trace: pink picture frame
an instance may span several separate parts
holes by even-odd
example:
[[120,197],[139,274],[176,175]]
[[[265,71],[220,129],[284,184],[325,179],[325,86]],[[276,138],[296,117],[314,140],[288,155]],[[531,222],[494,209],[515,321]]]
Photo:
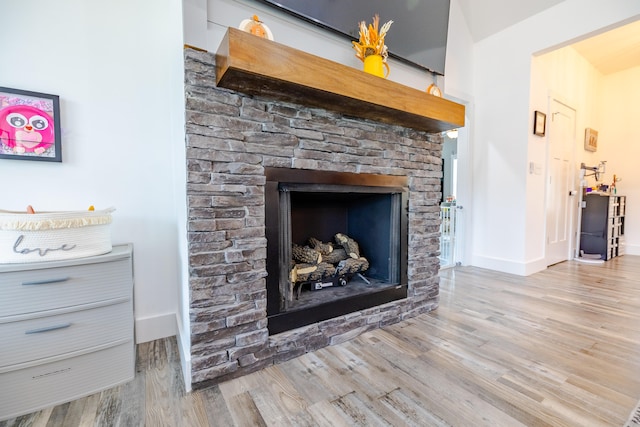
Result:
[[9,159],[62,162],[61,150],[60,109],[59,96],[11,88],[0,87],[0,159]]

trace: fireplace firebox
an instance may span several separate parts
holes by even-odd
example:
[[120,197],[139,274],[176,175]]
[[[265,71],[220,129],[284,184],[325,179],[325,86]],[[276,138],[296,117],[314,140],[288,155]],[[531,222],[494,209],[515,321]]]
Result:
[[[266,168],[265,211],[267,246],[267,312],[269,334],[275,334],[407,297],[407,177],[353,173],[315,171],[298,169]],[[363,260],[364,270],[344,273],[345,260],[332,266],[329,273],[306,280],[292,274],[294,268],[292,252],[294,246],[310,250],[309,241],[320,242],[323,246],[340,247],[337,236],[356,243],[356,254],[352,253],[345,258]],[[301,264],[312,270],[319,268],[310,264]]]

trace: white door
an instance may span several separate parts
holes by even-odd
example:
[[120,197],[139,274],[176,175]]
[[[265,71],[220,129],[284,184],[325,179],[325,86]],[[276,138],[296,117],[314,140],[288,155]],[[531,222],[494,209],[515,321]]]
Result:
[[571,193],[573,189],[573,176],[572,167],[575,143],[575,120],[576,114],[575,110],[555,100],[551,100],[551,113],[547,119],[548,145],[548,166],[546,224],[546,264],[550,265],[570,259],[572,237],[572,211],[571,206],[572,198]]

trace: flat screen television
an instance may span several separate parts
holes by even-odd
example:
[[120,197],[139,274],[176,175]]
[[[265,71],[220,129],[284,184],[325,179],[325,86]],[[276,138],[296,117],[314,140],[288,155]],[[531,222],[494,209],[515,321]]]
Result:
[[352,40],[357,40],[359,36],[358,27],[359,22],[364,21],[369,24],[376,13],[380,18],[380,26],[390,20],[394,21],[385,39],[389,52],[389,56],[409,64],[443,76],[444,74],[448,25],[449,20],[450,0],[257,0],[263,3],[273,6],[299,18],[342,35]]

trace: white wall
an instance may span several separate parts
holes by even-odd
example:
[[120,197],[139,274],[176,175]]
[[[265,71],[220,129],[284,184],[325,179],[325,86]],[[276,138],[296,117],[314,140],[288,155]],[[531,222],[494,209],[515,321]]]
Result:
[[451,0],[450,5],[450,10],[448,34],[447,39],[447,52],[445,66],[445,76],[443,86],[445,93],[460,100],[463,100],[471,103],[473,98],[473,78],[474,74],[473,57],[473,41],[458,0]]
[[625,229],[626,253],[640,255],[640,172],[640,128],[637,123],[640,116],[640,66],[635,68],[605,76],[602,85],[602,102],[599,109],[600,123],[598,129],[598,159],[607,160],[604,183],[611,184],[614,173],[623,180],[617,184],[617,194],[627,195],[627,208],[625,220]]
[[[604,7],[598,0],[567,0],[562,3],[477,43],[474,48],[474,95],[475,117],[473,131],[474,156],[473,173],[474,178],[473,225],[473,263],[479,266],[519,274],[529,274],[544,268],[539,257],[540,249],[544,242],[544,234],[540,232],[544,219],[539,213],[544,200],[538,191],[528,191],[527,179],[529,158],[536,161],[544,156],[545,145],[531,142],[532,112],[539,107],[539,99],[530,99],[531,59],[534,54],[560,47],[588,34],[640,15],[640,2],[633,0],[612,0]],[[539,231],[530,235],[526,230],[533,226]]]
[[63,163],[38,162],[0,159],[0,180],[4,183],[0,198],[0,209],[23,210],[29,203],[37,210],[83,210],[93,204],[97,209],[115,206],[112,234],[113,243],[133,242],[134,250],[136,339],[140,342],[175,334],[184,259],[179,242],[185,240],[184,156],[176,158],[184,147],[183,117],[181,4],[179,0],[118,0],[107,2],[25,0],[1,3],[0,48],[3,59],[0,68],[0,84],[8,87],[60,95]]

